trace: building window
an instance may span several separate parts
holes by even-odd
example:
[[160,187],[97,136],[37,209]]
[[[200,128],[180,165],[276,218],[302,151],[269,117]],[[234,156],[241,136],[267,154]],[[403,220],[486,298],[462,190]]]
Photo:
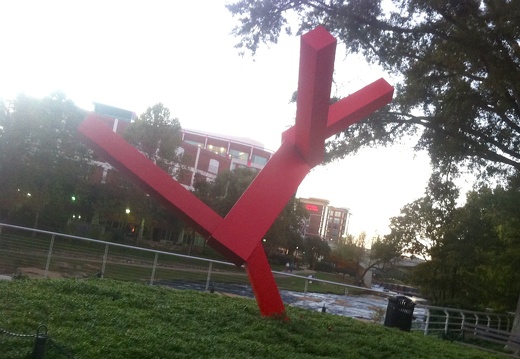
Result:
[[194,145],[199,147],[203,147],[204,145],[205,144],[196,141],[190,140],[186,140],[183,142],[187,142],[186,143]]
[[267,158],[256,155],[253,155],[252,158],[252,162],[260,165],[265,166],[268,160]]
[[232,148],[229,152],[230,156],[233,158],[234,158],[246,161],[248,160],[249,156],[247,153],[233,149]]
[[208,168],[208,172],[216,174],[218,173],[219,166],[219,162],[218,161],[214,159],[210,159]]

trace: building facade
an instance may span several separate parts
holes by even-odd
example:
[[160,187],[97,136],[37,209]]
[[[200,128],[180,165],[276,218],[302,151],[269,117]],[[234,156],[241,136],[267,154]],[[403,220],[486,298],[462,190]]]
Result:
[[[262,144],[251,139],[220,135],[191,130],[182,130],[182,142],[177,151],[177,155],[182,159],[180,164],[176,164],[171,174],[187,189],[192,190],[196,179],[214,180],[218,174],[224,171],[242,167],[247,167],[257,171],[261,170],[272,156],[273,152],[265,149]],[[94,103],[96,113],[103,116],[99,118],[108,125],[115,132],[122,136],[130,123],[136,119],[135,113],[122,109],[98,103]],[[113,167],[108,163],[101,161],[95,161],[96,169],[92,177],[94,181],[104,183],[111,180],[109,174]]]
[[221,172],[227,170],[233,170],[237,168],[247,167],[257,171],[261,170],[272,156],[273,152],[265,149],[261,143],[245,138],[240,138],[207,133],[199,131],[187,130],[182,130],[182,144],[179,150],[183,158],[184,174],[178,178],[179,182],[189,189],[193,189],[194,182],[197,176],[201,176],[206,179],[211,181]]
[[303,232],[304,237],[313,236],[319,237],[323,239],[325,236],[325,228],[327,212],[329,201],[324,199],[314,198],[299,198],[299,200],[303,205],[307,212],[308,218],[305,222]]
[[348,208],[329,206],[329,201],[325,199],[313,198],[299,198],[300,201],[304,206],[309,216],[305,223],[302,231],[304,236],[316,236],[332,245],[339,243],[344,240],[348,233],[348,227],[350,216],[350,212]]
[[329,206],[327,211],[327,215],[325,235],[326,240],[334,243],[338,243],[344,240],[348,233],[348,227],[350,216],[350,211],[346,208]]

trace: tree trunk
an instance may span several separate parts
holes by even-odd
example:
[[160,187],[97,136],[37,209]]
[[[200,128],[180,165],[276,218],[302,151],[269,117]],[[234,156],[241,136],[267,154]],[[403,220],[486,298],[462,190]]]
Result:
[[138,241],[144,240],[143,239],[143,235],[145,220],[146,219],[142,218],[141,223],[139,228],[138,237]]
[[[35,221],[33,227],[35,229],[37,229],[40,215],[40,211],[38,207],[35,218]],[[35,238],[36,236],[36,232],[32,232],[32,238]]]
[[[514,336],[515,336],[517,341],[520,340],[520,294],[519,297],[516,309],[515,316],[512,327],[510,339]],[[520,354],[520,345],[516,344],[511,341],[509,341],[505,348],[514,351],[515,355],[516,355]]]

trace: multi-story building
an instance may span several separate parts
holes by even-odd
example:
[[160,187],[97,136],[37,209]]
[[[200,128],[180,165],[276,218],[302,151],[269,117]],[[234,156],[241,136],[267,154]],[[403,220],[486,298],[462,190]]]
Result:
[[313,198],[299,198],[300,201],[308,213],[309,217],[306,221],[303,230],[304,236],[317,236],[333,245],[333,244],[338,243],[348,234],[348,226],[350,215],[350,211],[346,208],[329,206],[329,201],[325,199]]
[[[274,152],[266,150],[262,144],[251,139],[212,134],[200,131],[188,130],[182,130],[182,142],[176,154],[182,156],[182,165],[177,166],[177,180],[188,189],[192,190],[195,181],[198,176],[211,181],[215,179],[218,174],[224,171],[242,167],[247,167],[258,171],[263,168]],[[118,134],[122,135],[127,127],[136,117],[135,113],[103,104],[95,103],[95,112],[103,116],[101,119]],[[107,181],[107,176],[112,167],[107,163],[96,160],[97,170],[93,176],[95,180],[103,183]]]
[[348,226],[350,217],[350,213],[349,209],[345,208],[329,206],[327,213],[326,227],[325,236],[326,240],[330,241],[334,243],[339,243],[348,233]]
[[299,198],[299,200],[304,206],[309,216],[304,225],[303,232],[304,237],[312,236],[316,236],[321,238],[325,237],[326,220],[327,210],[329,202],[328,200],[316,198]]
[[266,150],[262,144],[251,139],[212,134],[200,131],[188,130],[182,130],[182,143],[180,151],[184,159],[183,164],[188,173],[177,180],[182,184],[191,189],[193,186],[196,176],[200,175],[207,179],[212,180],[221,172],[225,170],[231,170],[242,167],[247,167],[259,171],[265,166],[267,162],[272,156],[273,152]]

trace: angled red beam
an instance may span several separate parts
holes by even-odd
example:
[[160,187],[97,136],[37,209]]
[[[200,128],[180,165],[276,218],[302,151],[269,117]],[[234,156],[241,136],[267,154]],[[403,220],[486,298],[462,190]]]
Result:
[[226,246],[232,248],[241,259],[247,260],[286,204],[296,191],[299,185],[310,170],[310,166],[303,160],[291,142],[285,141],[256,177],[227,215],[219,226],[212,234],[212,238]]
[[[394,88],[385,80],[381,78],[341,100],[335,103],[330,105],[329,110],[326,129],[322,141],[342,131],[351,125],[365,118],[375,111],[390,103],[392,99]],[[296,133],[296,126],[293,126],[282,133],[282,142],[289,139],[293,140]]]
[[325,139],[344,130],[351,125],[370,115],[377,110],[390,103],[392,100],[394,88],[385,80],[381,78],[337,102],[330,105],[325,135]]
[[295,144],[305,161],[312,167],[322,162],[324,154],[324,145],[323,141],[329,107],[330,94],[333,74],[336,44],[336,39],[324,28],[320,26],[301,37],[301,41],[296,120],[296,129]]
[[[156,199],[179,218],[191,226],[199,233],[207,238],[214,229],[221,223],[223,219],[199,199],[152,162],[135,148],[114,132],[101,120],[99,115],[91,114],[80,124],[78,129],[83,141],[98,154],[131,179],[145,191]],[[243,260],[234,254],[232,250],[215,241],[211,241],[209,244],[227,258],[236,264],[242,264]]]

